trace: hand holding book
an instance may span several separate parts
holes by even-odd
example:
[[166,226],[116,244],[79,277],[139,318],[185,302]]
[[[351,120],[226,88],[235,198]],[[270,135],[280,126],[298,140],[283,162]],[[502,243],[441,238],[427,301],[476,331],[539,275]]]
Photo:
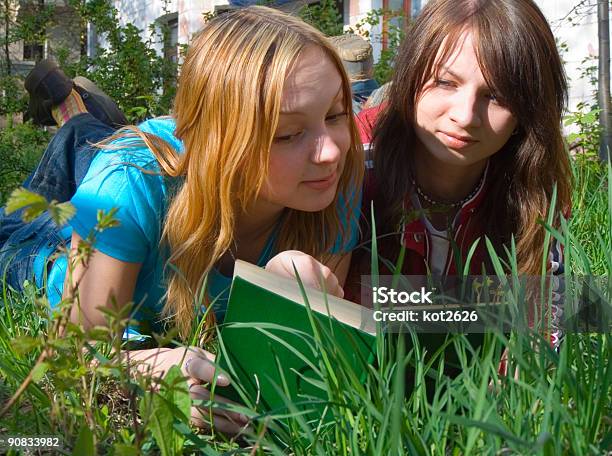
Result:
[[[212,363],[215,359],[215,355],[198,347],[189,347],[189,351],[182,365],[182,370],[187,379],[191,398],[195,401],[207,401],[211,399],[211,394],[206,385],[212,384],[215,376],[215,367]],[[191,410],[191,422],[202,429],[210,429],[212,421],[216,430],[226,434],[234,435],[240,432],[248,422],[248,418],[241,414],[217,408],[206,408],[193,406]],[[217,373],[216,382],[218,386],[228,386],[231,382],[225,375]],[[225,403],[233,403],[233,402],[215,393],[213,401]]]
[[[248,418],[241,414],[218,408],[200,407],[196,406],[202,401],[209,401],[212,396],[207,386],[212,384],[215,377],[214,355],[207,351],[195,346],[188,347],[164,348],[130,351],[131,361],[141,373],[147,373],[153,377],[161,378],[173,365],[180,366],[183,374],[186,378],[191,398],[195,403],[191,409],[191,422],[198,427],[205,429],[210,429],[213,422],[216,430],[229,435],[234,435],[240,432],[248,423]],[[216,384],[222,387],[230,385],[230,381],[227,377],[217,371]],[[214,402],[231,403],[233,402],[215,393]]]
[[288,250],[280,253],[273,257],[266,265],[265,269],[278,275],[292,279],[295,279],[295,268],[299,271],[300,279],[305,286],[320,290],[325,290],[327,294],[343,298],[344,296],[344,291],[338,279],[331,269],[320,262],[313,257],[300,251],[294,250]]

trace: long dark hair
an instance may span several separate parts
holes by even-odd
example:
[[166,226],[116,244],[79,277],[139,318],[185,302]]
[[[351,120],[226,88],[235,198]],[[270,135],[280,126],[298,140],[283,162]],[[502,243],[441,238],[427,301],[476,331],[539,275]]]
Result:
[[571,192],[571,169],[561,130],[561,119],[567,98],[566,78],[553,35],[544,16],[532,0],[431,0],[409,29],[397,56],[393,80],[386,106],[375,128],[373,141],[377,195],[375,203],[383,226],[392,229],[400,223],[403,202],[411,190],[412,161],[411,155],[416,139],[414,129],[416,101],[425,84],[454,51],[463,33],[471,31],[480,68],[487,83],[503,105],[509,109],[518,121],[517,133],[490,159],[486,201],[477,216],[485,234],[499,247],[507,245],[513,234],[517,242],[519,272],[537,274],[541,265],[544,231],[537,221],[546,217],[556,183],[558,208],[569,209]]

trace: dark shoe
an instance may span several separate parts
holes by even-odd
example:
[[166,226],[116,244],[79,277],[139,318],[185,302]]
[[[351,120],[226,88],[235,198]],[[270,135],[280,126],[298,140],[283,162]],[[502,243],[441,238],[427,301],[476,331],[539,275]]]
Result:
[[74,78],[75,89],[81,96],[87,109],[94,117],[111,126],[117,128],[121,127],[129,123],[126,117],[113,100],[90,80],[82,76],[78,76]]
[[57,125],[51,114],[52,107],[62,102],[70,93],[74,85],[71,79],[67,77],[52,59],[46,59],[39,61],[25,79],[24,85],[30,96],[28,109],[26,113],[26,118],[31,118],[34,124],[51,126],[52,125]]

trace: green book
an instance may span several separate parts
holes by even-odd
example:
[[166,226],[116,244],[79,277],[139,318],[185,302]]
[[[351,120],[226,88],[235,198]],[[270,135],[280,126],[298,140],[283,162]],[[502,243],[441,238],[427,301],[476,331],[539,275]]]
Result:
[[[332,369],[352,369],[354,375],[361,379],[365,378],[368,365],[374,361],[376,331],[370,310],[348,301],[308,288],[302,291],[298,281],[282,277],[242,261],[236,261],[226,316],[220,331],[219,346],[219,367],[230,374],[232,381],[243,386],[243,397],[234,387],[216,388],[218,394],[248,405],[258,404],[258,409],[282,412],[287,410],[286,398],[299,407],[320,410],[328,399],[327,388],[318,373],[325,363],[332,364]],[[327,359],[322,356],[315,341],[316,336],[334,353]]]

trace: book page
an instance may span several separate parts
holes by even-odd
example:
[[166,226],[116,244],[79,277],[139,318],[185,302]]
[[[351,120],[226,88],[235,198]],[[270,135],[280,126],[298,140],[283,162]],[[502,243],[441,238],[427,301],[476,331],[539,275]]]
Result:
[[[314,311],[325,315],[329,315],[341,322],[371,334],[376,334],[376,329],[372,315],[373,311],[360,305],[328,294],[325,296],[320,290],[304,287],[310,308]],[[244,261],[237,260],[234,267],[234,277],[239,276],[241,278],[301,305],[306,305],[297,280],[293,280],[273,273]],[[327,306],[325,300],[327,299]]]

